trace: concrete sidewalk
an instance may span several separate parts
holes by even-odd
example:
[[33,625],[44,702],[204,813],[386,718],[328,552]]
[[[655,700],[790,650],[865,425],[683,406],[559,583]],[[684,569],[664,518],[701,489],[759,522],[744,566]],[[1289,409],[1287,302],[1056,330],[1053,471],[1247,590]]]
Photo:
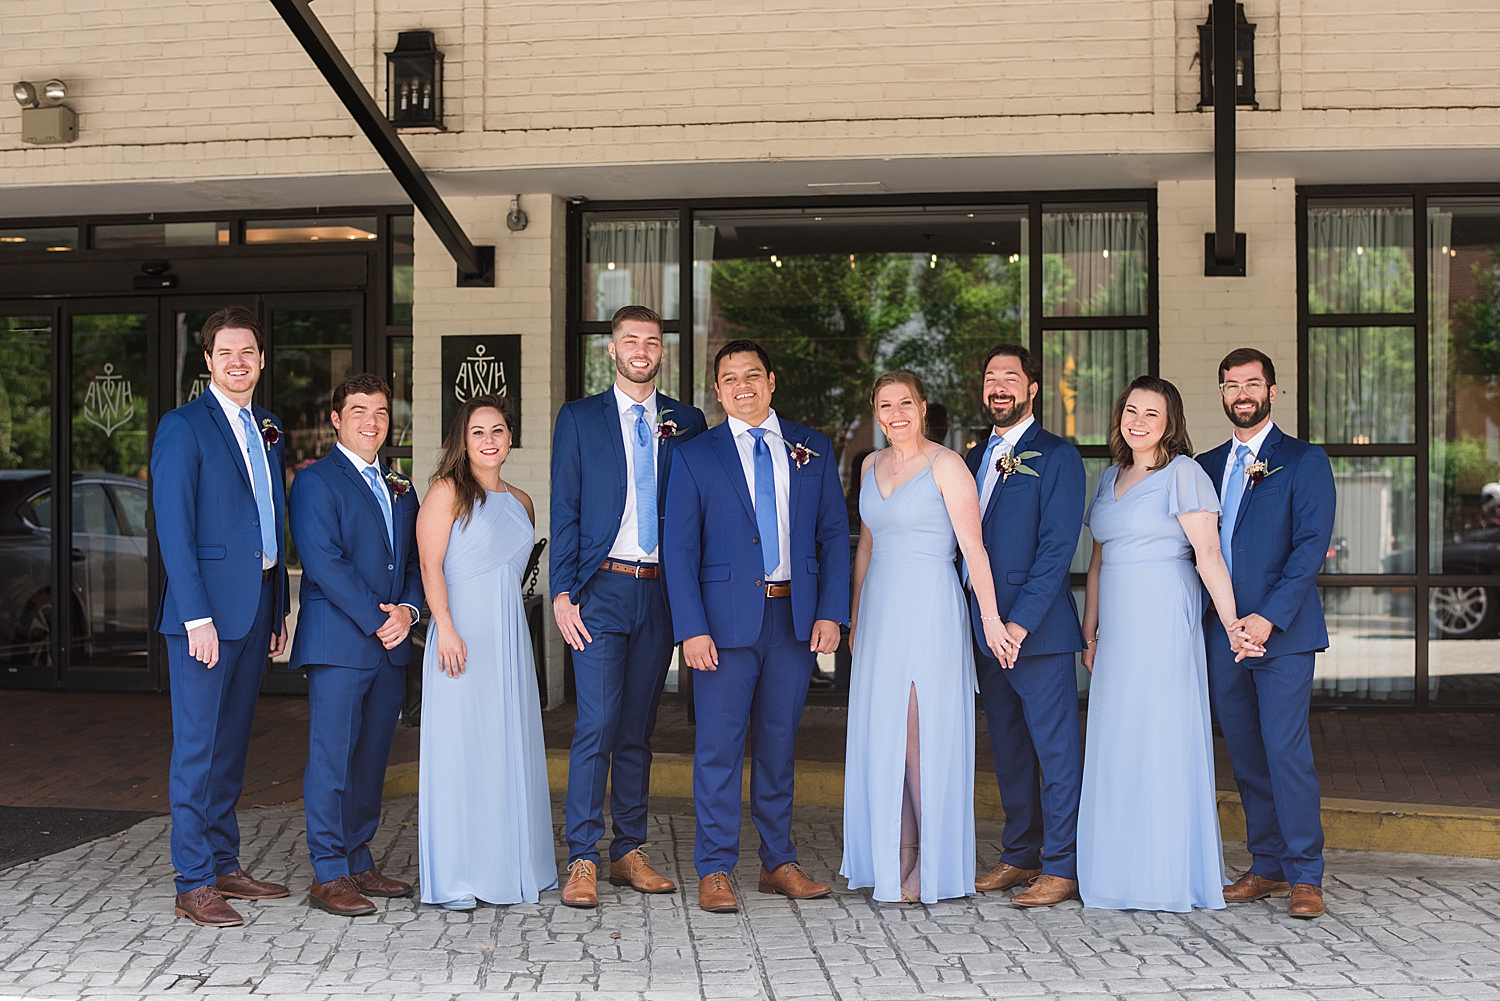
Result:
[[[240,906],[246,926],[216,932],[173,918],[166,818],[152,818],[124,833],[0,873],[0,997],[121,998],[152,996],[228,997],[501,999],[539,996],[584,1001],[709,1001],[720,999],[1166,998],[1198,1001],[1445,997],[1500,1000],[1500,862],[1359,852],[1330,852],[1327,917],[1306,923],[1285,917],[1285,900],[1183,915],[1085,910],[1076,901],[1043,911],[1021,911],[994,894],[925,907],[879,904],[835,878],[840,859],[841,817],[836,809],[798,807],[796,833],[803,862],[813,875],[836,883],[833,898],[797,903],[755,892],[754,832],[745,831],[746,855],[735,875],[746,908],[741,915],[710,915],[696,909],[691,863],[693,820],[684,801],[653,802],[653,855],[689,893],[649,897],[603,884],[599,910],[561,908],[556,890],[543,894],[541,903],[452,914],[408,900],[382,901],[375,917],[343,920],[307,907],[304,894],[309,878],[300,808],[294,805],[242,810],[245,862],[257,875],[293,884],[292,898]],[[406,879],[416,876],[415,799],[390,800],[375,849],[381,867]],[[979,850],[984,861],[996,858],[997,823],[980,821]],[[1247,862],[1240,847],[1230,847],[1231,875]]]

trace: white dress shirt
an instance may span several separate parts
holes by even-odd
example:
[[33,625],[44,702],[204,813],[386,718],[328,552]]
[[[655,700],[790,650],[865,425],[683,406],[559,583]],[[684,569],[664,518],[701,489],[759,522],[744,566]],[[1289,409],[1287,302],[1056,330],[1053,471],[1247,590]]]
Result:
[[[768,430],[764,439],[770,451],[773,467],[778,529],[778,566],[764,579],[776,582],[790,581],[790,525],[789,506],[790,484],[790,462],[788,448],[776,413],[773,409],[761,426]],[[753,504],[756,497],[754,459],[755,438],[749,433],[752,426],[730,415],[727,420],[739,453],[750,496]]]
[[[619,413],[626,468],[625,503],[617,535],[608,554],[609,558],[652,565],[659,561],[659,546],[647,552],[639,544],[635,479],[635,454],[634,437],[636,417],[632,409],[638,403],[623,393],[617,384],[612,388]],[[639,404],[644,407],[644,418],[648,426],[653,464],[657,461],[659,444],[656,434],[658,399],[654,389],[650,396]]]
[[[1229,453],[1222,476],[1219,495],[1222,499],[1227,493],[1230,476],[1234,469],[1236,452],[1241,444],[1249,445],[1250,454],[1246,461],[1246,466],[1258,461],[1259,453],[1263,446],[1268,435],[1275,425],[1273,421],[1268,421],[1265,427],[1247,442],[1241,442],[1237,436],[1231,438],[1230,443]],[[1248,476],[1248,472],[1242,475]]]
[[[271,453],[266,451],[266,478],[257,484],[254,467],[251,462],[241,411],[249,410],[252,426],[257,426],[252,408],[244,408],[230,400],[212,381],[209,388],[222,409],[237,443],[246,468],[247,475],[257,498],[264,491],[274,491],[274,481],[270,470]],[[190,630],[212,622],[212,617],[184,621],[185,628]],[[263,570],[276,566],[276,561],[264,555],[262,555]],[[265,448],[264,441],[259,439],[255,443],[258,447]],[[274,494],[267,494],[273,497],[274,508]]]
[[[981,517],[986,510],[996,485],[1000,480],[1000,475],[996,467],[996,460],[1001,454],[1014,452],[1020,439],[1035,421],[1034,413],[1009,429],[1001,436],[1002,442],[991,455],[981,486],[980,497],[980,505]],[[988,448],[987,440],[984,448]]]
[[[335,446],[353,465],[362,482],[370,489],[373,495],[376,491],[383,491],[391,507],[392,515],[392,529],[394,533],[395,500],[385,479],[385,471],[378,462],[368,463],[356,453],[339,442]],[[420,609],[404,602],[401,606],[411,610],[413,624],[420,620]],[[368,468],[376,469],[378,486],[372,485],[364,472]]]

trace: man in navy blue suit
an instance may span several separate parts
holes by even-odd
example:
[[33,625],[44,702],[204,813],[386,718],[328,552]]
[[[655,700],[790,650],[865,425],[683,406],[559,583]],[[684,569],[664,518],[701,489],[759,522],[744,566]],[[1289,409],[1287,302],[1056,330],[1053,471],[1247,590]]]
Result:
[[550,585],[555,619],[572,655],[578,713],[570,759],[566,812],[569,876],[561,895],[564,905],[587,908],[597,906],[598,839],[604,834],[603,801],[609,779],[614,835],[610,848],[610,882],[648,893],[673,893],[677,886],[653,869],[643,851],[652,756],[649,744],[674,642],[661,573],[661,513],[672,452],[706,428],[702,411],[657,392],[654,382],[663,360],[662,321],[656,312],[635,304],[615,312],[608,351],[618,373],[610,390],[563,405],[556,420],[552,457]]
[[367,845],[378,827],[386,766],[405,690],[404,666],[414,657],[408,631],[419,618],[423,594],[414,532],[419,502],[409,480],[379,463],[379,451],[389,431],[391,389],[382,378],[361,373],[345,379],[333,391],[331,418],[338,445],[294,478],[289,504],[292,533],[303,569],[298,620],[289,668],[306,670],[309,690],[309,753],[304,782],[307,841],[314,873],[308,902],[343,917],[370,914],[377,908],[368,898],[410,896],[412,885],[381,874]]
[[242,925],[243,919],[223,898],[261,900],[287,896],[287,887],[254,879],[240,867],[236,805],[242,789],[251,725],[267,658],[281,653],[286,639],[287,577],[281,553],[284,521],[284,447],[277,418],[251,401],[264,363],[264,337],[254,313],[241,306],[216,311],[202,327],[201,340],[211,375],[209,390],[160,419],[152,450],[151,467],[154,520],[166,577],[156,629],[166,638],[171,688],[173,738],[169,790],[172,817],[171,854],[177,872],[175,913],[207,927]]
[[1323,449],[1282,432],[1270,418],[1277,392],[1274,364],[1262,351],[1243,347],[1227,355],[1218,367],[1222,404],[1235,429],[1231,440],[1197,458],[1219,490],[1221,505],[1221,548],[1232,577],[1241,633],[1265,649],[1264,657],[1237,659],[1223,629],[1205,629],[1211,700],[1229,751],[1246,818],[1248,847],[1253,859],[1251,869],[1223,891],[1226,902],[1290,896],[1289,916],[1311,919],[1322,914],[1323,837],[1320,792],[1310,744],[1308,715],[1316,652],[1329,645],[1316,579],[1327,553],[1335,515],[1336,493],[1329,459]]
[[977,646],[976,668],[990,736],[997,781],[1006,817],[1001,861],[974,885],[984,892],[1030,884],[1010,899],[1020,907],[1050,906],[1077,895],[1076,825],[1083,776],[1075,655],[1085,647],[1068,575],[1083,523],[1086,480],[1078,448],[1041,428],[1032,411],[1040,387],[1041,367],[1023,346],[1003,343],[992,349],[981,365],[984,400],[994,428],[986,444],[971,449],[966,460],[979,485],[984,543],[991,563],[999,612],[1019,650],[1009,664],[996,661],[985,644],[978,602],[971,596],[971,615]]
[[728,419],[677,451],[668,488],[663,556],[676,638],[683,643],[683,660],[695,671],[694,694],[697,721],[694,765],[695,859],[701,908],[718,913],[739,908],[730,876],[739,858],[743,762],[747,732],[752,746],[751,813],[761,837],[759,891],[803,899],[825,896],[832,888],[808,878],[798,865],[791,835],[795,740],[817,654],[835,652],[850,608],[850,549],[847,512],[831,441],[826,435],[779,418],[770,405],[776,381],[767,352],[751,340],[725,343],[714,360],[715,393]]

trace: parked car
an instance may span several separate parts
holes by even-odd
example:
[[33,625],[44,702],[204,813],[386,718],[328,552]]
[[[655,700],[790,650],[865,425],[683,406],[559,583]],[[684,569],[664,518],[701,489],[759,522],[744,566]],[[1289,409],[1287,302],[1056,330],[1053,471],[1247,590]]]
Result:
[[[1429,608],[1434,639],[1474,639],[1491,638],[1500,633],[1500,588],[1464,584],[1435,587],[1430,591]],[[1446,574],[1500,575],[1500,527],[1487,526],[1459,532],[1443,542],[1442,572]],[[1415,573],[1415,550],[1408,549],[1386,556],[1384,563],[1387,573]]]
[[[115,474],[80,472],[72,476],[72,628],[76,662],[96,658],[145,658],[149,631],[147,484]],[[51,475],[41,470],[0,470],[0,662],[41,666],[50,664],[53,614],[51,530],[52,524]]]

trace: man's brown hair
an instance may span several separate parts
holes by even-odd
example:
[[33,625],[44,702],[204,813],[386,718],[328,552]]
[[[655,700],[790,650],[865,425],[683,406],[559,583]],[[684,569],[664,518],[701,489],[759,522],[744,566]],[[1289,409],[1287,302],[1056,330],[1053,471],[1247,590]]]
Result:
[[1219,364],[1218,376],[1221,383],[1227,371],[1232,368],[1251,363],[1259,363],[1262,368],[1267,385],[1276,385],[1276,380],[1274,364],[1269,356],[1255,348],[1243,347],[1231,351]]
[[655,311],[648,307],[641,305],[627,305],[614,312],[612,319],[612,334],[617,333],[625,322],[634,321],[651,323],[657,326],[659,334],[663,328],[663,322],[661,316]]
[[264,333],[254,311],[244,306],[229,306],[216,311],[205,321],[200,333],[200,341],[206,354],[212,355],[217,334],[224,329],[245,329],[251,331],[254,336],[258,352],[264,354],[265,348]]
[[387,382],[379,376],[369,373],[357,373],[346,378],[333,390],[331,407],[334,412],[341,413],[348,396],[356,394],[374,395],[379,393],[385,397],[387,409],[392,407],[392,391]]

